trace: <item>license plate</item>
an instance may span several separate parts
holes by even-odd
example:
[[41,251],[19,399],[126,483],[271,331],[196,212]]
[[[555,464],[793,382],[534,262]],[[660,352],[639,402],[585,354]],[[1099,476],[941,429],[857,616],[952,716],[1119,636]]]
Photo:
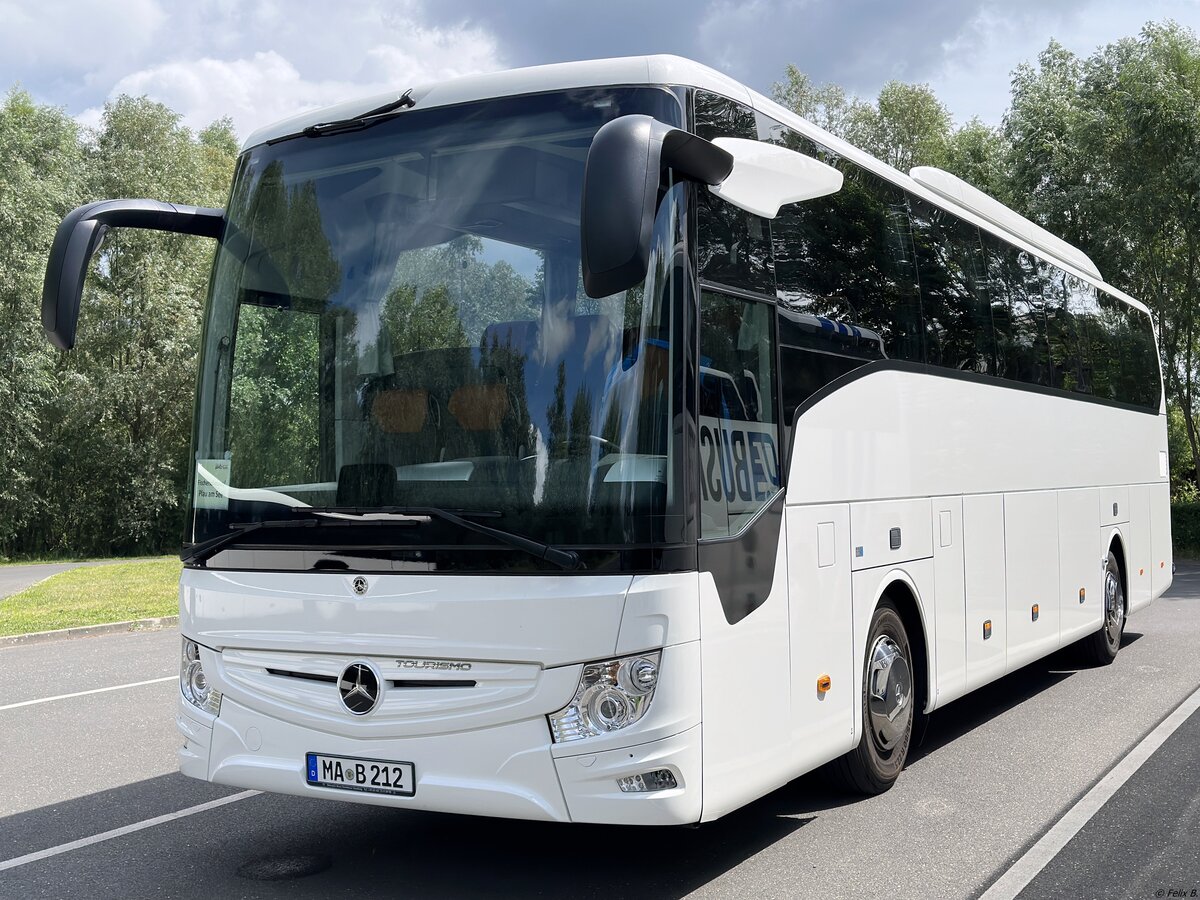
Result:
[[415,795],[415,767],[413,763],[328,755],[310,752],[306,754],[306,780],[310,785],[371,793],[410,796]]

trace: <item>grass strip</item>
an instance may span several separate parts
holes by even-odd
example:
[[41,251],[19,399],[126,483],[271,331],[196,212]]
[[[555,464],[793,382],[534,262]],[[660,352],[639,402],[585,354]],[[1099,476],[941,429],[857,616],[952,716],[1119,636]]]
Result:
[[0,600],[0,635],[12,635],[170,615],[178,613],[178,582],[182,566],[179,558],[166,558],[75,569],[55,575],[21,592]]

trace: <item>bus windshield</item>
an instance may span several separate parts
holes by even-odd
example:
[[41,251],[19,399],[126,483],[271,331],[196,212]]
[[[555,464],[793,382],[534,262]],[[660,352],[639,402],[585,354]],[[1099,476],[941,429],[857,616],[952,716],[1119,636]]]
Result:
[[[669,284],[680,244],[677,207],[682,187],[669,189],[659,213],[651,275],[636,289],[598,300],[585,297],[580,279],[579,204],[585,158],[595,130],[613,117],[637,112],[681,125],[680,103],[670,91],[651,88],[590,88],[406,112],[357,131],[288,139],[250,149],[239,164],[213,279],[203,340],[188,537],[197,544],[241,527],[247,544],[379,543],[378,529],[252,529],[244,524],[278,520],[303,507],[357,511],[364,526],[363,512],[427,507],[486,516],[487,525],[556,545],[622,545],[670,541],[677,513],[682,449],[672,435],[680,374],[678,313]],[[423,526],[389,533],[388,543],[489,543],[435,515]]]

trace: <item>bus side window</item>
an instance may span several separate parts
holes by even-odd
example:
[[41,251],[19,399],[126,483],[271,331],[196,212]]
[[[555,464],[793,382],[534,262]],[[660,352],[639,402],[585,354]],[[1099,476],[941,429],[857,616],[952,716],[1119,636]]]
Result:
[[990,235],[986,235],[984,244],[988,259],[989,282],[995,298],[1006,307],[1011,331],[1007,331],[1006,377],[1026,383],[1049,387],[1054,385],[1048,337],[1047,300],[1043,293],[1043,280],[1035,257]]
[[1098,396],[1155,410],[1159,401],[1158,363],[1150,317],[1103,292],[1097,292],[1098,308],[1087,324],[1092,347],[1094,370],[1094,393]]
[[[771,223],[766,219],[744,211],[720,199],[706,189],[697,191],[698,208],[697,225],[697,258],[700,277],[709,281],[772,295],[775,289],[771,253]],[[752,140],[757,139],[757,125],[754,111],[729,99],[698,90],[695,94],[696,131],[702,138],[734,137]]]
[[919,280],[925,337],[925,361],[932,365],[982,374],[1000,375],[1003,371],[1003,347],[1008,345],[1002,326],[1008,317],[1005,311],[997,323],[998,295],[989,290],[986,261],[977,228],[918,198],[909,197]]
[[1054,387],[1078,393],[1091,393],[1090,367],[1087,363],[1085,339],[1079,315],[1080,297],[1086,298],[1090,286],[1075,277],[1045,263],[1041,263],[1045,285],[1048,333],[1051,360],[1054,371]]
[[881,339],[881,351],[886,358],[920,361],[922,357],[921,310],[911,231],[904,193],[845,159],[829,158],[844,174],[843,188],[833,195],[782,208],[772,227],[778,297],[781,308],[826,320],[840,332],[867,331]]
[[700,314],[700,405],[699,428],[701,496],[701,537],[716,538],[734,535],[775,496],[781,484],[779,442],[774,389],[775,363],[772,340],[773,305],[703,290]]

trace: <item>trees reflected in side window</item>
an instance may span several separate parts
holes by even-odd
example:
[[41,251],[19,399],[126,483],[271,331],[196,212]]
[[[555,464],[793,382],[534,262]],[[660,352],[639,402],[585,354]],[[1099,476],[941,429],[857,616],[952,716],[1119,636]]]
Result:
[[842,189],[833,195],[783,207],[771,222],[745,213],[699,189],[698,266],[700,278],[777,296],[783,417],[789,427],[797,406],[830,382],[867,363],[884,359],[909,361],[1157,410],[1162,389],[1150,317],[1052,264],[866,170],[787,127],[730,100],[696,92],[697,131],[706,138],[729,135],[777,143],[837,167],[845,177]]
[[993,296],[988,283],[988,261],[984,254],[978,229],[941,209],[916,198],[909,197],[909,206],[920,289],[925,351],[924,361],[934,365],[980,374],[999,375],[1000,368],[994,324]]
[[776,264],[777,294],[781,308],[829,320],[828,332],[839,333],[850,326],[873,333],[882,343],[881,354],[893,359],[922,360],[921,312],[908,215],[903,192],[855,165],[837,160],[845,180],[837,194],[784,208],[771,226]]
[[[699,210],[697,218],[699,276],[712,282],[767,294],[774,293],[771,246],[771,224],[769,220],[742,210],[703,189],[697,192]],[[695,94],[696,131],[702,138],[734,137],[752,140],[757,138],[756,116],[753,110],[726,98],[698,90]]]
[[1048,387],[1054,386],[1047,333],[1047,300],[1043,289],[1045,285],[1036,258],[988,233],[982,236],[988,271],[987,283],[991,299],[992,321],[997,347],[997,368],[993,374],[1015,381]]

